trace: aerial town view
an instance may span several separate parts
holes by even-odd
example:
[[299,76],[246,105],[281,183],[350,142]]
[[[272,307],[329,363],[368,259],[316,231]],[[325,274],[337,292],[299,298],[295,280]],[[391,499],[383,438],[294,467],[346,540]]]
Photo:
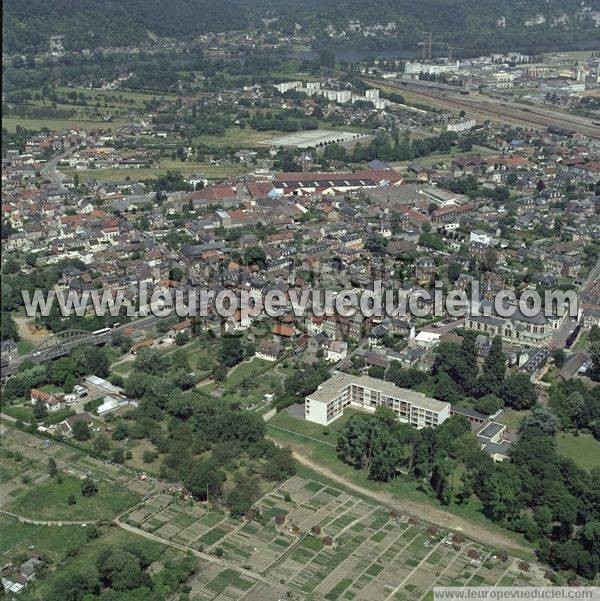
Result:
[[128,0],[5,0],[3,4],[0,384],[0,598],[28,601],[439,601],[443,599],[600,599],[600,0]]

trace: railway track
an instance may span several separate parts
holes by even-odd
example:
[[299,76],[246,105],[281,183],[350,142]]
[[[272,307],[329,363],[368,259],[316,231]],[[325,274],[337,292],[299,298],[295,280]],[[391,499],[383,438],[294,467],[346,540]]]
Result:
[[[469,109],[484,114],[492,115],[503,120],[524,122],[532,125],[545,127],[556,127],[575,132],[579,132],[593,139],[600,139],[600,126],[567,115],[549,114],[533,107],[496,103],[489,100],[474,100],[467,97],[463,98],[454,98],[451,92],[441,91],[435,91],[407,82],[406,85],[384,82],[386,86],[396,89],[408,91],[424,97],[438,100],[448,105],[463,109]],[[375,80],[365,80],[368,84],[379,85],[383,83]]]

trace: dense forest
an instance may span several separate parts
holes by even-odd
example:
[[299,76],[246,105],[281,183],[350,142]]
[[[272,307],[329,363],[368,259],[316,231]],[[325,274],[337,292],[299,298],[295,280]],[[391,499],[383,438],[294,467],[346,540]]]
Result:
[[[191,39],[203,33],[235,30],[249,26],[265,27],[260,18],[278,16],[277,27],[293,30],[295,23],[300,24],[305,32],[314,33],[318,47],[332,44],[323,31],[330,23],[340,29],[352,19],[359,19],[362,25],[396,23],[395,36],[364,38],[361,32],[344,40],[344,44],[375,48],[393,45],[414,48],[424,31],[431,31],[449,41],[458,42],[467,49],[519,49],[523,51],[567,47],[597,40],[597,32],[589,12],[600,10],[600,0],[537,0],[518,2],[511,0],[485,0],[475,3],[464,0],[385,0],[375,3],[367,3],[356,0],[311,0],[301,3],[284,0],[236,0],[224,2],[213,0],[171,0],[167,3],[156,0],[131,0],[125,3],[114,0],[57,0],[53,2],[7,0],[4,4],[4,48],[7,53],[46,50],[50,35],[66,34],[65,45],[66,49],[96,48],[100,46],[122,46],[149,40],[149,34],[180,39]],[[544,18],[543,22],[526,28],[525,21],[540,15]],[[497,21],[505,18],[505,27],[499,27]]]

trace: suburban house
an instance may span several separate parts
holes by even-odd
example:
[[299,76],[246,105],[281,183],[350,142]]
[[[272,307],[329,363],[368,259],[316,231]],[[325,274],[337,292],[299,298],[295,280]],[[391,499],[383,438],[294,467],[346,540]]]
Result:
[[66,407],[64,395],[59,393],[49,393],[39,389],[33,388],[30,394],[30,400],[32,405],[36,405],[40,401],[49,413],[55,412]]

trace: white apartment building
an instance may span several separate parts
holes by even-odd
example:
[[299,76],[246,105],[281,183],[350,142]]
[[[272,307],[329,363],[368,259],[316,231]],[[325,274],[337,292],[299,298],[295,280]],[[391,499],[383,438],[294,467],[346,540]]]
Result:
[[339,418],[346,407],[351,406],[373,411],[380,405],[388,406],[394,411],[399,421],[409,424],[417,428],[435,427],[450,417],[450,404],[428,397],[422,393],[399,387],[390,382],[366,376],[359,376],[338,372],[318,387],[316,391],[305,398],[305,420],[323,425],[327,425]]
[[511,73],[501,71],[493,74],[490,79],[490,85],[497,89],[509,89],[514,87],[514,75]]
[[293,90],[302,90],[304,84],[300,81],[288,81],[290,82],[285,82],[274,85],[274,88],[278,90],[282,94],[288,91]]
[[321,82],[307,82],[305,86],[305,90],[306,94],[310,96],[319,93],[321,89]]

